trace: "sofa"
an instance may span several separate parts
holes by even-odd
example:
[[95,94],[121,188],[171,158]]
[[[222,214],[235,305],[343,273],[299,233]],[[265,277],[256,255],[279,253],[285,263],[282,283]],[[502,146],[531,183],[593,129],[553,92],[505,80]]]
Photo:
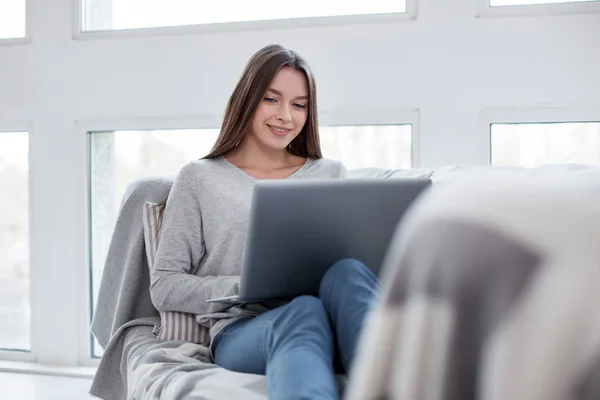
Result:
[[[381,298],[368,318],[355,366],[340,396],[349,399],[527,399],[600,398],[600,314],[595,312],[594,289],[600,279],[600,167],[569,164],[533,168],[470,166],[399,170],[368,168],[349,171],[348,178],[392,179],[426,177],[433,181],[432,188],[415,203],[398,227],[383,265]],[[156,331],[161,317],[150,301],[148,266],[144,246],[142,207],[145,202],[160,202],[169,192],[173,177],[149,177],[132,182],[125,193],[107,258],[91,329],[104,351],[89,394],[102,399],[161,399],[266,400],[265,377],[228,371],[211,363],[208,348],[190,342],[157,340]]]

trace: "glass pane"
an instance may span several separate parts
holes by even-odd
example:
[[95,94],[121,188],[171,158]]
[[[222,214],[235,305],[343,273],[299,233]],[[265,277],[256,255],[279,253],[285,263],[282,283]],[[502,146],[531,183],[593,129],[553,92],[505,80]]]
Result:
[[0,132],[0,181],[2,185],[0,192],[0,319],[1,323],[0,336],[0,349],[30,350],[30,303],[29,280],[29,255],[28,168],[28,132]]
[[25,37],[26,31],[26,0],[0,0],[0,39]]
[[532,123],[510,124],[491,124],[491,159],[492,165],[511,165],[531,167],[547,164],[574,163],[593,165],[600,164],[600,123],[596,122],[572,123]]
[[[218,136],[219,130],[206,130],[126,131],[100,132],[91,134],[91,211],[92,299],[94,310],[106,256],[115,224],[120,204],[127,186],[134,180],[141,177],[167,175],[175,175],[188,162],[208,154]],[[92,354],[98,358],[102,355],[102,348],[94,341]]]
[[546,4],[569,3],[589,2],[600,1],[598,0],[490,0],[490,6],[508,6],[529,5]]
[[84,4],[83,31],[113,30],[219,23],[330,16],[397,13],[406,12],[405,0],[373,0],[369,1],[351,0],[305,0],[301,2],[286,0],[275,1],[269,0],[224,0],[209,2],[194,0],[82,0]]
[[369,126],[348,126],[320,127],[321,146],[324,157],[338,160],[343,162],[347,169],[374,167],[392,169],[400,169],[411,168],[412,162],[412,125],[371,125]]

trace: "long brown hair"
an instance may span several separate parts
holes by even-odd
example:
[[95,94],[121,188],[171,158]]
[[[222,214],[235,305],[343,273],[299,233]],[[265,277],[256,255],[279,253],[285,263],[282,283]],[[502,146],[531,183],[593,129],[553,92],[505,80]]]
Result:
[[322,158],[319,135],[315,78],[306,61],[294,51],[277,44],[273,44],[262,48],[251,57],[244,70],[241,77],[228,101],[221,130],[215,144],[209,154],[202,158],[207,159],[215,158],[228,153],[240,144],[251,124],[254,115],[272,81],[281,69],[287,67],[303,73],[306,77],[308,89],[308,113],[307,120],[299,135],[288,145],[287,150],[291,154],[302,157]]
[[[272,81],[281,69],[287,67],[303,73],[306,77],[308,89],[308,113],[307,120],[300,133],[287,147],[287,151],[293,155],[318,159],[322,158],[319,136],[319,129],[317,109],[316,83],[312,71],[305,60],[296,52],[280,45],[274,44],[262,48],[251,57],[244,70],[241,77],[228,101],[220,133],[210,153],[201,159],[211,159],[227,154],[240,144],[251,124],[254,115]],[[157,231],[162,226],[162,217],[168,196],[156,207],[161,207],[159,225]]]

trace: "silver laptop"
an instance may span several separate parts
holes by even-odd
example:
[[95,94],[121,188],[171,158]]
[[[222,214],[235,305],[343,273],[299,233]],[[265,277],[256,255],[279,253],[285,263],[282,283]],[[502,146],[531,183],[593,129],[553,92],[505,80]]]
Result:
[[211,302],[238,304],[291,299],[299,295],[311,294],[316,295],[322,278],[326,272],[336,261],[346,258],[354,258],[361,261],[376,274],[378,274],[390,241],[398,224],[406,210],[413,202],[431,183],[429,179],[326,179],[322,180],[283,180],[261,181],[256,184],[254,190],[239,295],[207,300]]

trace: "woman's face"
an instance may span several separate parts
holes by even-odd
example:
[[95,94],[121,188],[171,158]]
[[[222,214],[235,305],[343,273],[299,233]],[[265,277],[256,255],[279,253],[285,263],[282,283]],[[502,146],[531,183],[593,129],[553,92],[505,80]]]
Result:
[[250,134],[252,139],[257,140],[261,145],[272,149],[283,150],[293,141],[303,128],[306,122],[308,114],[308,88],[306,78],[302,72],[289,68],[282,68],[274,78],[257,109],[252,121]]

